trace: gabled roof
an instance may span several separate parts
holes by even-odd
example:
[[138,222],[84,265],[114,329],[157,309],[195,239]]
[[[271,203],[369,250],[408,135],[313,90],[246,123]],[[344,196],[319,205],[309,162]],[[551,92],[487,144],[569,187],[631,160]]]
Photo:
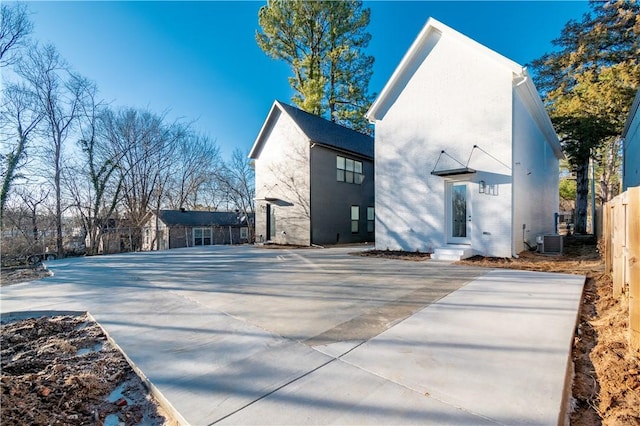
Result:
[[475,50],[510,70],[513,75],[513,83],[524,95],[523,100],[534,118],[538,126],[558,158],[563,158],[562,152],[557,135],[533,82],[524,67],[475,41],[433,18],[429,18],[418,36],[405,55],[376,100],[365,115],[370,122],[381,120],[400,94],[406,84],[443,35],[452,38]]
[[347,128],[279,101],[275,101],[263,125],[248,157],[254,159],[258,157],[270,131],[280,113],[288,115],[294,122],[301,133],[313,144],[317,144],[340,151],[351,153],[373,159],[374,153],[374,142],[372,137]]
[[239,225],[247,222],[243,213],[229,212],[220,212],[169,210],[159,210],[159,219],[167,226],[187,226],[189,227],[200,226],[204,227],[209,226],[226,226]]

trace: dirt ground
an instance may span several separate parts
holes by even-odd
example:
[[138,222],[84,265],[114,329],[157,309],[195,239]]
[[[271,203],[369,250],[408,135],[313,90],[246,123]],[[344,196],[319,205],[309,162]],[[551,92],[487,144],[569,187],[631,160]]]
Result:
[[460,262],[477,266],[496,267],[577,274],[587,276],[579,319],[574,339],[573,358],[575,369],[573,384],[573,409],[570,420],[572,425],[580,426],[605,425],[640,425],[640,359],[631,357],[628,345],[628,296],[619,299],[613,298],[611,277],[604,273],[604,265],[600,258],[595,242],[592,238],[565,237],[565,253],[561,256],[550,256],[530,252],[522,253],[519,259],[502,259],[475,257]]
[[[133,373],[124,359],[106,340],[99,340],[100,328],[96,325],[89,325],[86,318],[56,317],[2,324],[2,406],[1,419],[3,425],[31,424],[35,425],[60,424],[141,424],[166,424],[153,401],[149,399],[143,387],[128,391]],[[549,256],[530,252],[522,253],[519,259],[506,259],[475,257],[459,263],[493,268],[497,267],[578,274],[587,276],[579,320],[574,339],[573,354],[574,365],[572,425],[581,426],[605,425],[640,425],[640,360],[630,356],[628,348],[628,299],[613,299],[611,278],[605,272],[595,242],[591,238],[567,237],[563,256]],[[2,286],[49,275],[47,270],[40,266],[28,271],[2,271]],[[424,253],[392,252],[370,250],[360,255],[398,258],[419,261],[430,258]],[[116,396],[126,399],[127,405],[119,405]],[[139,406],[140,398],[145,399],[149,405]],[[82,349],[92,349],[87,352],[80,354]]]
[[4,318],[1,327],[0,343],[1,369],[1,397],[0,420],[3,425],[138,425],[142,424],[151,426],[169,424],[168,418],[149,395],[141,380],[135,373],[119,350],[111,345],[100,327],[85,315],[67,315],[24,319]]
[[0,270],[0,286],[10,285],[18,283],[42,278],[50,275],[50,273],[41,263],[33,266],[3,267]]

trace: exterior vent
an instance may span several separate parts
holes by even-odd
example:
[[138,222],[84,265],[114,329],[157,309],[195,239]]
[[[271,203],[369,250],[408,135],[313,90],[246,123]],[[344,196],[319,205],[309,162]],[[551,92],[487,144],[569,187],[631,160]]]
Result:
[[551,254],[561,254],[563,251],[563,235],[550,234],[548,235],[542,235],[537,238],[538,248],[539,253]]

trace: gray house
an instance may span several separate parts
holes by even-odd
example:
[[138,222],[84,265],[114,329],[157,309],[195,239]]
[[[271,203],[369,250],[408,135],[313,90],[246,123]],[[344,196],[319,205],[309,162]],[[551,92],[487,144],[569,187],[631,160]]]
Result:
[[632,104],[623,132],[622,137],[624,139],[623,152],[623,191],[627,190],[629,187],[640,186],[640,95],[639,89]]
[[256,241],[307,246],[370,241],[374,240],[374,153],[373,138],[275,100],[248,157],[255,160],[256,210]]
[[253,220],[252,216],[248,218],[241,212],[222,212],[171,210],[160,210],[158,215],[151,213],[148,220],[142,230],[142,250],[148,251],[221,244],[240,244],[249,242],[249,226]]

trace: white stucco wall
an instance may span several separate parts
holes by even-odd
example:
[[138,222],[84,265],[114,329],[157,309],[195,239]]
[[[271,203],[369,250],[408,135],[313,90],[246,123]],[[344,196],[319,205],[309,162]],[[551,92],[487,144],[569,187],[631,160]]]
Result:
[[555,229],[555,220],[554,213],[558,212],[559,204],[559,162],[552,149],[537,126],[531,114],[524,104],[522,99],[526,95],[524,86],[520,86],[514,89],[513,137],[514,141],[513,161],[514,165],[513,175],[514,187],[514,251],[517,253],[528,249],[522,240],[527,241],[531,246],[535,246],[537,235],[553,233]]
[[256,207],[256,236],[258,242],[261,234],[264,241],[269,240],[266,230],[266,205],[265,198],[277,198],[285,203],[271,203],[271,210],[276,218],[276,235],[273,241],[280,244],[310,245],[309,195],[310,180],[309,165],[309,142],[296,126],[292,119],[284,113],[280,113],[275,119],[268,133],[264,136],[266,140],[255,161]]
[[[376,122],[375,150],[376,154],[376,248],[381,249],[394,249],[430,251],[446,245],[445,228],[445,178],[430,174],[442,149],[463,164],[468,160],[475,144],[490,154],[475,150],[470,160],[469,167],[476,169],[477,173],[468,177],[472,183],[469,189],[472,201],[471,224],[472,247],[476,253],[492,256],[511,256],[511,160],[512,74],[511,70],[489,57],[444,33],[381,119]],[[481,180],[496,187],[495,195],[479,194],[477,183]],[[463,167],[443,155],[437,169]]]

